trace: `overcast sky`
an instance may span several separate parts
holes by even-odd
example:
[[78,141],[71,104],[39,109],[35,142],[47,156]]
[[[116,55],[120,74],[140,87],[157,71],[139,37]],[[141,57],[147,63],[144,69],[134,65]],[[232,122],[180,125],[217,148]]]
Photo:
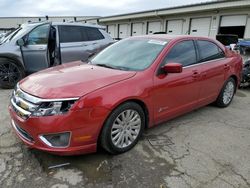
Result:
[[46,15],[53,16],[81,16],[105,16],[124,13],[146,10],[176,6],[180,5],[187,4],[199,3],[212,0],[87,0],[27,0],[0,0],[0,17],[13,16],[42,16]]

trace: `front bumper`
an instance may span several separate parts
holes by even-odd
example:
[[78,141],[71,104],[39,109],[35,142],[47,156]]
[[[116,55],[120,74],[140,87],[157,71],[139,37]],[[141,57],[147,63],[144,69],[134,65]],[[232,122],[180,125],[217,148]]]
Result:
[[[48,152],[59,155],[74,155],[90,153],[95,152],[97,147],[97,143],[98,137],[104,121],[109,112],[105,109],[93,109],[87,108],[83,110],[77,111],[71,111],[64,115],[51,116],[41,117],[30,117],[26,120],[17,115],[10,105],[9,107],[9,111],[11,118],[11,123],[14,130],[16,134],[24,143],[30,147]],[[70,132],[71,136],[70,135],[69,145],[66,147],[52,147],[47,144],[41,139],[41,135],[62,133],[65,132]],[[99,110],[103,113],[95,112]],[[95,116],[96,113],[98,116]]]

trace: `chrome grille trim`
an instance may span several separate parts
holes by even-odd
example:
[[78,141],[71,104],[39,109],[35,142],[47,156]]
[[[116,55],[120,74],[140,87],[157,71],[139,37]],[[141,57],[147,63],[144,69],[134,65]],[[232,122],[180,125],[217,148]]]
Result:
[[32,113],[23,109],[17,105],[16,104],[13,99],[12,97],[11,102],[12,106],[18,111],[22,113],[22,114],[26,116],[30,116],[31,114]]
[[77,100],[79,99],[79,97],[69,98],[64,98],[48,99],[42,99],[31,95],[21,90],[19,86],[17,84],[17,88],[16,92],[19,92],[20,97],[27,101],[28,101],[34,104],[39,104],[43,102],[55,102],[62,101]]
[[20,106],[26,110],[30,111],[34,111],[39,105],[36,105],[27,101],[22,98],[18,97],[15,96],[15,92],[13,98],[15,103],[18,103],[15,101],[18,101],[26,107],[24,108],[21,104]]
[[14,91],[13,92],[11,99],[11,105],[13,109],[17,114],[19,116],[24,119],[28,119],[32,114],[35,111],[40,107],[38,106],[45,102],[53,102],[72,101],[78,100],[80,98],[66,98],[48,99],[42,99],[31,95],[21,90],[18,84],[17,85]]

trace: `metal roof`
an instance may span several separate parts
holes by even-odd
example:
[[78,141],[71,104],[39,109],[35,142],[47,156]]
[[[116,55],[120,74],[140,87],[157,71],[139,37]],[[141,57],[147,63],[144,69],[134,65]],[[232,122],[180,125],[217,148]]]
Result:
[[250,6],[250,0],[219,0],[215,1],[209,1],[200,3],[184,5],[171,7],[157,9],[142,11],[115,15],[103,17],[99,18],[99,21],[102,22],[118,20],[126,19],[141,18],[147,16],[159,16],[164,15],[175,14],[193,12],[213,10],[216,10],[226,8],[233,8]]
[[[90,19],[100,17],[98,16],[50,16],[48,15],[49,20],[51,18],[75,18],[73,17],[85,19],[86,17],[86,19]],[[25,18],[45,18],[47,17],[40,15],[42,16],[0,16],[0,19],[4,18],[5,19],[14,19],[19,18],[17,19],[22,18],[20,19]]]

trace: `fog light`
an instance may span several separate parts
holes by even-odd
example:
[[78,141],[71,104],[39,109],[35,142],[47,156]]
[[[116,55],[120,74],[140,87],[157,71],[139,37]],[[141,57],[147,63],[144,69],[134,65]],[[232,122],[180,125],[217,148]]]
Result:
[[61,147],[65,147],[69,146],[70,134],[70,132],[65,132],[67,133],[50,134],[46,135],[41,135],[40,138],[45,144],[51,147],[56,147],[60,148]]

